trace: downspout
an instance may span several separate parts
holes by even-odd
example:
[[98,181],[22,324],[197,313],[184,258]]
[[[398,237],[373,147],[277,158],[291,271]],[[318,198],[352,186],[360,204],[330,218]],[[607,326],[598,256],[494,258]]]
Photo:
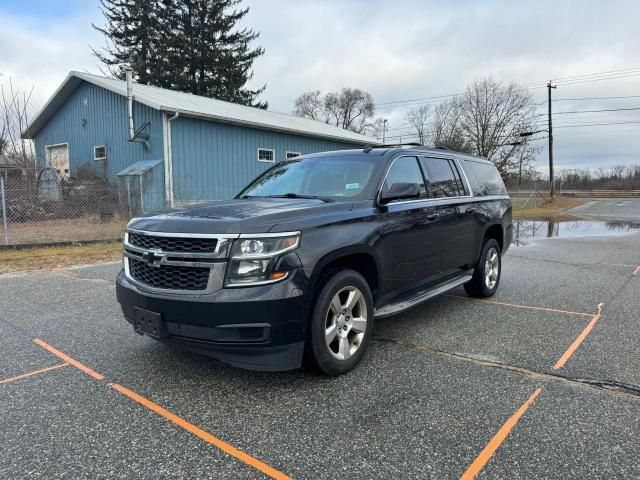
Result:
[[127,93],[128,117],[129,141],[135,141],[135,124],[134,120],[133,99],[133,92],[132,69],[130,68],[125,68],[126,76],[126,87]]
[[164,151],[165,169],[165,182],[166,202],[170,208],[174,208],[175,199],[174,190],[173,174],[172,153],[172,135],[171,122],[179,117],[179,112],[175,112],[173,116],[168,117],[166,113],[164,115],[164,143],[165,147]]

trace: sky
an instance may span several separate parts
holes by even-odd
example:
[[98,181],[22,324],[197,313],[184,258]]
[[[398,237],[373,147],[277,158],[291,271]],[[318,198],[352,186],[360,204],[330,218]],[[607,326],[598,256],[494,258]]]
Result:
[[[433,106],[435,100],[423,100],[401,104],[383,105],[392,102],[461,93],[467,84],[477,78],[492,76],[495,80],[531,85],[530,91],[543,114],[547,113],[545,81],[557,78],[552,106],[555,112],[631,108],[639,110],[560,114],[554,117],[554,157],[557,168],[593,168],[640,164],[640,98],[571,100],[576,98],[640,96],[640,10],[636,1],[520,1],[334,0],[243,0],[251,8],[243,23],[261,33],[258,42],[267,52],[255,62],[252,86],[267,85],[263,98],[269,101],[271,111],[291,112],[296,95],[309,90],[334,91],[344,87],[357,87],[370,92],[378,105],[377,114],[388,119],[389,136],[402,136],[408,141],[405,116],[409,107],[427,103]],[[98,0],[0,0],[0,83],[7,85],[9,77],[18,88],[33,89],[34,110],[39,109],[72,69],[100,74],[100,65],[89,48],[104,46],[104,39],[90,24],[103,25]],[[542,147],[535,165],[544,173],[547,168],[547,140],[536,141]],[[588,74],[614,71],[619,72],[595,77]],[[616,125],[577,126],[596,123]]]

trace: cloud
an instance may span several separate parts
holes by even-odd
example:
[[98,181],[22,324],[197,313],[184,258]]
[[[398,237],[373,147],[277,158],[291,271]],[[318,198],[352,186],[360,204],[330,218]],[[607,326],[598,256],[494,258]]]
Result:
[[[635,64],[640,45],[634,1],[558,1],[542,0],[535,2],[491,1],[479,2],[468,0],[449,2],[414,0],[383,1],[379,0],[272,0],[243,2],[251,8],[244,23],[260,33],[259,43],[267,51],[254,65],[253,86],[268,85],[264,97],[275,111],[291,112],[294,98],[301,92],[318,89],[325,92],[346,86],[362,88],[371,92],[377,102],[427,97],[460,92],[474,78],[490,75],[497,79],[524,83],[568,76],[640,66]],[[98,61],[91,55],[89,44],[100,47],[105,41],[89,24],[103,22],[97,3],[82,2],[64,16],[51,17],[34,11],[19,16],[0,11],[0,70],[2,83],[10,76],[16,84],[29,88],[33,85],[35,103],[42,104],[72,69],[99,73]],[[633,130],[640,132],[640,124],[558,129],[555,143],[557,164],[562,166],[587,165],[598,167],[601,163],[640,162],[640,138]],[[638,86],[639,77],[607,81],[560,86],[553,94],[557,98],[640,94]],[[555,102],[556,111],[640,105],[640,98],[636,101]],[[406,108],[379,109],[388,120],[391,128],[403,126]],[[538,102],[546,99],[546,89],[539,88],[530,90]],[[575,122],[589,116],[568,115],[556,124]],[[546,154],[543,149],[539,162],[540,168],[546,172]],[[640,120],[640,111],[624,118]],[[613,112],[607,119],[623,118]]]

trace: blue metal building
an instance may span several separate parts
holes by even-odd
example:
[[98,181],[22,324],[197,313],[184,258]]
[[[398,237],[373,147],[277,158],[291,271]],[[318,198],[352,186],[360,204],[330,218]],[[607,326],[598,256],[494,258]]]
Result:
[[78,72],[71,72],[31,123],[23,136],[34,140],[38,167],[53,166],[62,177],[73,177],[86,169],[127,190],[130,198],[132,188],[141,195],[141,206],[144,211],[188,202],[229,198],[236,194],[246,183],[277,161],[306,153],[358,147],[376,140],[319,122],[180,92]]

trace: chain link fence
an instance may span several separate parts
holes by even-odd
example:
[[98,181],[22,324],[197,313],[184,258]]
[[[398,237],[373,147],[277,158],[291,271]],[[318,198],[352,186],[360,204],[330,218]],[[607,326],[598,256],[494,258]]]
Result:
[[142,181],[119,181],[114,185],[95,175],[82,173],[72,178],[60,178],[55,169],[49,167],[32,171],[26,169],[0,172],[0,245],[48,245],[64,243],[120,240],[130,218],[144,212],[157,210],[165,207],[165,191],[147,189]]

